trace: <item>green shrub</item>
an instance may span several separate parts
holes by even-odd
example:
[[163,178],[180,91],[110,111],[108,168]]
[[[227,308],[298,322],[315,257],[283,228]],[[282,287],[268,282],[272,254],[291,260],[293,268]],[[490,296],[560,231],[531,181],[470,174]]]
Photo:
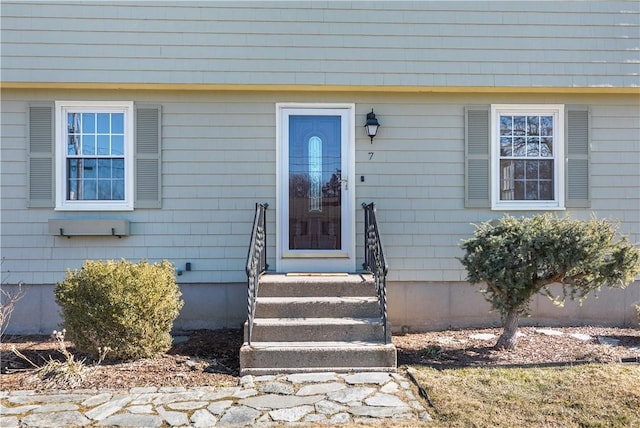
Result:
[[107,359],[136,359],[156,356],[170,348],[171,342],[170,330],[182,306],[181,293],[175,279],[173,266],[167,260],[155,265],[144,262],[134,263],[123,260],[119,261],[85,261],[81,270],[68,271],[65,280],[56,285],[55,297],[62,310],[63,325],[69,338],[80,352],[86,353],[97,359],[108,349]]
[[[623,237],[618,236],[616,226],[607,221],[594,218],[588,221],[574,220],[568,217],[561,218],[547,213],[518,219],[508,215],[496,222],[486,222],[477,226],[474,237],[463,242],[461,246],[465,253],[461,261],[468,273],[467,280],[473,284],[485,282],[486,286],[481,291],[494,310],[501,314],[504,330],[496,345],[497,348],[514,349],[517,342],[517,328],[520,316],[527,314],[529,303],[535,294],[540,293],[549,297],[557,304],[562,304],[567,297],[582,300],[590,293],[599,290],[603,285],[624,288],[640,273],[640,249]],[[549,286],[555,283],[561,284],[563,290],[556,296]]]

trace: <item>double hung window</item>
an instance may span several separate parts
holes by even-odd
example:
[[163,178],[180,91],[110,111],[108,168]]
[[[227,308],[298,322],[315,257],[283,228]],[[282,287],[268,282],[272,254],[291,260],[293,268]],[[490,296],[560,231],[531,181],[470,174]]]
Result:
[[56,137],[56,210],[133,210],[133,102],[56,102],[56,122],[58,131]]
[[491,111],[491,174],[492,209],[525,209],[529,210],[548,209],[564,209],[564,107],[556,105],[493,105]]

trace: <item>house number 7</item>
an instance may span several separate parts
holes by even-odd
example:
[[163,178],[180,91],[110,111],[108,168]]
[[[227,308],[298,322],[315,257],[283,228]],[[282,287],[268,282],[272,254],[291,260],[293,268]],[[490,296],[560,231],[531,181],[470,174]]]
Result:
[[373,157],[374,155],[374,152],[368,152],[369,158],[370,161]]

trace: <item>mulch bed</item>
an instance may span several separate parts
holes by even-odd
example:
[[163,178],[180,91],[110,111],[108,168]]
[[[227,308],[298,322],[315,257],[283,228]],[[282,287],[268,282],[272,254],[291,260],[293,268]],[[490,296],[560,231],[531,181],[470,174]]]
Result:
[[[517,349],[513,351],[497,351],[492,348],[501,329],[451,330],[393,336],[393,342],[398,348],[398,365],[421,365],[444,368],[457,367],[572,364],[586,362],[612,363],[632,360],[637,361],[640,357],[640,329],[627,329],[596,327],[567,327],[549,329],[563,334],[551,335],[538,332],[542,328],[522,327]],[[237,384],[239,369],[239,350],[242,344],[242,331],[238,329],[222,330],[198,330],[183,333],[190,339],[175,344],[164,354],[157,358],[129,362],[105,363],[96,366],[87,361],[89,368],[78,388],[127,388],[139,386],[228,386]],[[6,336],[0,344],[0,359],[1,363],[0,390],[42,389],[61,388],[54,383],[44,382],[35,376],[33,367],[12,352],[13,347],[39,366],[52,359],[63,360],[56,343],[46,336]],[[619,340],[619,347],[599,343],[597,337],[606,337]],[[587,340],[575,338],[571,334],[590,336]],[[73,343],[66,342],[67,349],[74,353]],[[76,359],[81,359],[83,355],[75,355]],[[493,334],[493,339],[485,339]]]

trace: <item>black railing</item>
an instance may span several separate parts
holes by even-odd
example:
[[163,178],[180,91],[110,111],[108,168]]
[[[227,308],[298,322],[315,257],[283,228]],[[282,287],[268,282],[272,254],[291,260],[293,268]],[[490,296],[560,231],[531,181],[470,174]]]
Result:
[[386,278],[388,271],[388,266],[386,262],[375,213],[375,203],[367,204],[363,203],[362,206],[364,210],[364,261],[363,266],[364,270],[369,272],[373,275],[379,302],[384,331],[385,343],[388,344],[387,319],[387,307]]
[[254,220],[247,260],[246,268],[246,272],[248,280],[248,320],[247,343],[251,346],[251,340],[256,304],[258,293],[259,278],[268,268],[267,262],[266,213],[269,204],[264,204],[256,203],[256,207]]

